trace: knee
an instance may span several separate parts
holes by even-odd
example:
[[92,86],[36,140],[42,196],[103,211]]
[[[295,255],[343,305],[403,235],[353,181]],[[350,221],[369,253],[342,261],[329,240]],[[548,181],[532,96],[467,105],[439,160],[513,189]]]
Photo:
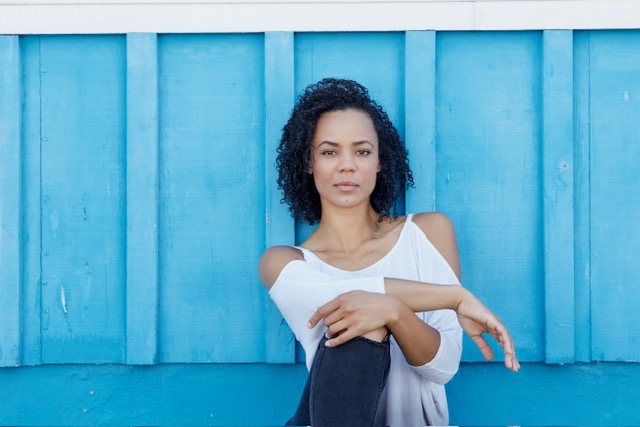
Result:
[[383,327],[376,329],[367,333],[361,336],[364,337],[373,341],[381,342],[385,340],[387,337],[389,333],[387,328]]

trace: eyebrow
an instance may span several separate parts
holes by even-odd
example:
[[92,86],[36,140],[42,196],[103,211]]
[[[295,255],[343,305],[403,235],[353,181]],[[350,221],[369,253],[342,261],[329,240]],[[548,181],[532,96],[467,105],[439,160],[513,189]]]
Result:
[[[374,146],[370,141],[366,140],[362,140],[360,141],[356,141],[350,144],[353,146],[358,146],[367,144],[371,146],[373,148]],[[317,147],[319,147],[325,144],[326,144],[333,147],[337,147],[341,144],[331,141],[326,140],[319,143]]]

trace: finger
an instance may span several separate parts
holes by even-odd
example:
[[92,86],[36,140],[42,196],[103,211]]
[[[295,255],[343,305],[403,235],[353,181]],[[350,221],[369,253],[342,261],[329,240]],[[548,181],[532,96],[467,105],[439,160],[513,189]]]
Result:
[[325,326],[329,328],[331,327],[335,324],[340,322],[344,320],[344,316],[341,311],[342,310],[336,310],[326,315],[323,319],[323,322]]
[[348,329],[348,325],[347,327],[345,320],[341,320],[332,324],[327,328],[327,332],[326,334],[327,338],[333,338],[343,333]]
[[497,341],[501,346],[506,356],[512,357],[514,354],[513,342],[506,328],[500,328],[497,333]]
[[309,319],[307,327],[311,328],[315,327],[318,322],[327,315],[337,309],[339,305],[335,299],[318,308],[311,318]]
[[516,349],[512,339],[512,343],[513,353],[512,358],[513,368],[514,372],[520,371],[519,370],[520,368],[520,364],[516,354]]
[[484,358],[489,361],[493,359],[494,355],[493,351],[485,339],[481,335],[469,336],[480,350]]
[[519,370],[520,366],[516,356],[515,347],[514,343],[507,330],[503,327],[497,327],[495,333],[497,337],[496,339],[503,349],[505,356],[505,366],[514,372],[516,372]]
[[356,333],[349,329],[345,330],[339,335],[330,339],[325,342],[325,346],[330,347],[336,347],[345,343],[358,336]]

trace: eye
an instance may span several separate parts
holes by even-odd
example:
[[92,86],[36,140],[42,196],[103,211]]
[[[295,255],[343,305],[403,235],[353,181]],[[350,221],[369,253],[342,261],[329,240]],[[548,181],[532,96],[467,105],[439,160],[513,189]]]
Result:
[[325,151],[324,149],[321,153],[322,156],[332,156],[336,154],[336,152],[335,150],[327,149]]
[[357,155],[365,157],[371,154],[371,151],[367,149],[359,149],[361,150],[357,150],[356,153]]

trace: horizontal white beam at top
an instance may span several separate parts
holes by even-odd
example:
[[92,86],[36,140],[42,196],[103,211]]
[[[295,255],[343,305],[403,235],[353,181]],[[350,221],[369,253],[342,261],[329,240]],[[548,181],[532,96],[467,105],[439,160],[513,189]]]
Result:
[[133,1],[117,0],[0,0],[0,34],[89,34],[142,32],[165,33],[223,33],[285,31],[351,31],[468,30],[616,29],[640,28],[640,0],[442,0],[404,1],[362,0],[340,1],[286,0],[273,1],[263,0],[199,0],[137,0]]

